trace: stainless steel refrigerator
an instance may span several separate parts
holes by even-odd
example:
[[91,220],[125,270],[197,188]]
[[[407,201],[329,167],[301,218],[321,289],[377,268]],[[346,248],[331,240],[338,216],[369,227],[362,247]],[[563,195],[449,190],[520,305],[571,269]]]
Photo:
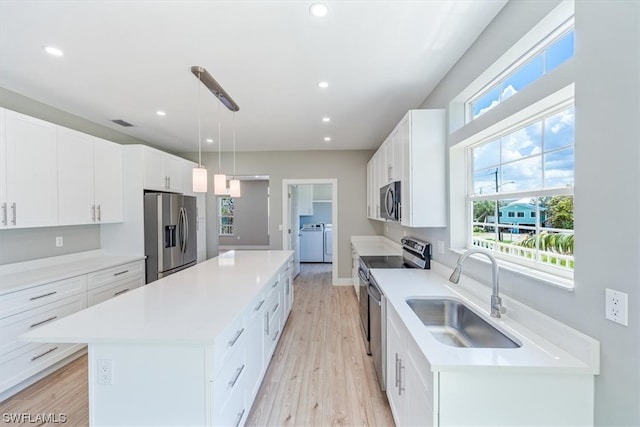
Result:
[[144,208],[145,220],[144,225],[145,239],[146,271],[146,284],[196,264],[197,255],[196,210],[196,197],[167,193],[145,193],[144,198]]

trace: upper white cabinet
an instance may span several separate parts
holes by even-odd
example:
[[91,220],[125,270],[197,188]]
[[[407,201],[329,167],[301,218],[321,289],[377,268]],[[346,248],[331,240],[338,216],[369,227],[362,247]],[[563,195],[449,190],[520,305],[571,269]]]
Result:
[[301,215],[309,216],[313,215],[313,185],[308,184],[298,185],[298,214]]
[[49,226],[57,225],[58,217],[57,168],[56,161],[56,125],[28,116],[8,110],[0,109],[0,208],[0,228],[9,228]]
[[145,189],[162,191],[183,192],[183,171],[184,160],[156,149],[148,147],[144,147],[144,185]]
[[436,110],[411,110],[404,116],[369,162],[367,169],[368,218],[381,220],[379,213],[379,188],[393,181],[401,181],[401,224],[408,227],[446,227],[445,160],[446,146],[445,135],[445,109]]
[[59,198],[58,211],[59,225],[83,224],[117,222],[123,221],[123,190],[122,167],[122,149],[120,145],[63,127],[58,127],[58,194]]

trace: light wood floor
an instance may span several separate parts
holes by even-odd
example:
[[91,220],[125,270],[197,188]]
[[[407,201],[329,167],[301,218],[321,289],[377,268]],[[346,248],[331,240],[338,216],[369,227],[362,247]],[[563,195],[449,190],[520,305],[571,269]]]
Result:
[[[248,426],[301,426],[348,425],[393,426],[393,421],[385,395],[378,387],[371,357],[366,355],[360,331],[357,301],[352,287],[335,287],[331,285],[331,264],[302,264],[302,272],[294,282],[294,306],[247,421]],[[87,356],[83,356],[65,367],[0,404],[0,413],[58,414],[63,412],[68,417],[67,426],[88,426]]]
[[357,300],[352,286],[337,287],[331,286],[331,266],[327,264],[302,264],[302,272],[294,282],[294,302],[292,311],[247,421],[247,425],[260,426],[348,425],[393,426],[393,419],[384,393],[380,391],[375,374],[372,358],[366,354],[361,334]]

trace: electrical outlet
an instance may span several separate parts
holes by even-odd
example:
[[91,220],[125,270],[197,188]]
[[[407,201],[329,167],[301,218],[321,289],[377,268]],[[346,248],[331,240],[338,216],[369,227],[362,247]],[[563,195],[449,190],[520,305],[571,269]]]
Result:
[[97,381],[99,385],[113,385],[113,365],[111,360],[105,359],[100,359],[97,361],[98,375],[98,381]]
[[440,240],[437,241],[438,253],[440,254],[444,254],[445,250],[445,248],[444,241]]
[[57,237],[56,236],[55,241],[56,247],[62,247],[63,245],[63,237],[61,236]]
[[605,304],[605,317],[607,319],[625,326],[628,326],[628,294],[607,288],[606,287],[605,292],[606,303]]

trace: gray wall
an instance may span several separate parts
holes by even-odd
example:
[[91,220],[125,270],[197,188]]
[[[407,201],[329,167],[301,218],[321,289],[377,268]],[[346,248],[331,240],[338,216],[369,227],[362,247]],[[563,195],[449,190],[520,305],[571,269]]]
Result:
[[[373,235],[382,233],[382,224],[366,219],[366,165],[374,151],[295,151],[291,152],[238,152],[236,158],[236,175],[268,175],[270,179],[270,249],[282,249],[282,232],[277,228],[282,222],[282,179],[337,179],[339,232],[338,237],[338,277],[343,278],[351,278],[351,256],[350,235]],[[203,165],[209,165],[209,186],[213,189],[213,166],[218,166],[217,153],[203,153]],[[208,232],[207,245],[208,258],[217,255],[219,242],[216,233]],[[210,193],[207,193],[207,212],[216,211],[215,197]],[[207,223],[207,230],[215,230],[216,225],[212,216],[208,214]],[[193,160],[197,160],[197,153],[182,153],[184,157]],[[223,160],[229,156],[223,154]]]
[[[575,290],[571,293],[545,285],[505,271],[501,272],[501,287],[505,293],[599,340],[601,344],[601,374],[595,379],[596,425],[640,426],[640,242],[640,167],[640,2],[576,1],[576,51],[574,59],[576,90],[575,222],[576,244]],[[420,108],[443,108],[475,78],[555,6],[557,1],[509,2],[488,28],[424,102]],[[618,325],[604,319],[605,290],[607,286],[629,294],[629,327]],[[441,240],[449,247],[449,229],[411,229],[390,225],[384,234],[397,241],[404,231],[434,242]],[[472,265],[467,272],[487,283],[490,273],[486,265]],[[454,268],[457,256],[448,250],[442,255],[435,252],[435,259]],[[616,222],[611,221],[612,209],[616,209]]]
[[[27,229],[0,230],[0,265],[96,249],[100,249],[100,226],[94,225],[86,226],[73,226]],[[0,87],[0,106],[12,110],[109,140],[120,143],[145,143],[108,128],[73,115]],[[60,248],[55,247],[55,239],[58,235],[64,238],[64,246]]]
[[[269,222],[268,201],[269,181],[247,180],[241,182],[241,198],[234,198],[234,236],[219,236],[219,245],[227,247],[240,246],[269,246],[270,237],[269,234]],[[209,215],[217,216],[217,209],[214,211],[208,211]],[[217,227],[212,230],[213,233],[217,232]]]

